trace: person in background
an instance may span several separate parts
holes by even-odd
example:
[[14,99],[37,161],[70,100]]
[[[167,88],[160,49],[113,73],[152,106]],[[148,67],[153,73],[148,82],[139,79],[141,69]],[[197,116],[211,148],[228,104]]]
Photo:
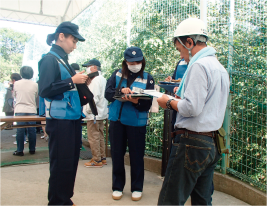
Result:
[[[2,111],[6,113],[4,114],[7,116],[14,116],[14,112],[13,103],[14,100],[13,95],[13,86],[15,82],[21,79],[21,76],[17,73],[12,73],[10,77],[11,81],[8,88],[5,90],[7,90],[5,95],[3,109]],[[12,129],[12,125],[9,125],[4,129],[8,130]]]
[[126,180],[125,177],[124,156],[126,152],[127,144],[129,149],[131,169],[131,183],[132,201],[139,201],[142,197],[144,178],[144,158],[146,128],[148,117],[148,112],[152,104],[152,100],[147,100],[129,97],[123,97],[125,102],[118,101],[113,98],[115,94],[131,94],[135,92],[139,93],[143,89],[154,89],[154,81],[152,76],[145,71],[146,61],[140,48],[136,47],[128,47],[124,53],[124,59],[122,63],[122,69],[119,69],[113,72],[112,76],[108,79],[105,93],[105,97],[111,104],[109,107],[109,121],[110,119],[109,135],[111,147],[112,165],[112,191],[113,189],[112,197],[115,201],[121,199]]
[[74,69],[76,73],[79,73],[80,71],[80,66],[76,63],[72,63],[70,66]]
[[[39,94],[36,99],[37,113],[38,116],[39,114]],[[41,134],[41,131],[42,127],[36,127],[36,134]],[[36,124],[41,124],[41,122],[36,122]],[[36,83],[38,84],[38,80]]]
[[[38,95],[38,87],[37,83],[33,82],[31,79],[33,76],[33,70],[31,67],[27,66],[23,66],[20,70],[20,74],[22,78],[21,80],[15,82],[14,85],[14,90],[13,95],[16,100],[15,107],[14,105],[14,110],[15,116],[29,116],[36,115],[36,99]],[[23,156],[24,144],[25,130],[27,130],[29,143],[29,153],[31,154],[35,154],[36,140],[36,128],[34,127],[31,127],[27,128],[18,128],[17,131],[16,142],[17,140],[17,150],[12,154],[18,156]],[[28,125],[35,124],[35,122],[17,122],[17,125]]]
[[178,88],[174,91],[176,95],[176,99],[170,99],[166,94],[156,100],[162,108],[172,109],[177,111],[175,126],[175,130],[172,134],[172,148],[164,180],[158,201],[158,205],[184,205],[189,196],[191,196],[191,205],[211,205],[211,188],[214,170],[220,157],[215,140],[215,132],[222,127],[229,91],[229,76],[226,70],[220,63],[215,56],[216,52],[212,47],[207,47],[206,43],[208,39],[206,26],[202,20],[195,18],[188,18],[179,24],[174,34],[173,42],[181,57],[188,63],[188,67]]
[[[89,79],[92,79],[88,86],[90,90],[93,94],[98,113],[98,114],[95,118],[88,104],[83,107],[83,112],[87,117],[83,119],[87,122],[87,133],[88,139],[92,153],[92,160],[84,164],[85,167],[92,167],[101,168],[102,166],[107,164],[106,159],[105,149],[104,132],[104,121],[108,116],[108,101],[104,98],[106,83],[106,79],[102,76],[101,71],[101,65],[99,61],[95,59],[93,59],[86,63],[81,66],[87,67],[86,71],[90,78],[90,73],[95,75]],[[96,120],[93,119],[96,118]]]
[[165,78],[165,81],[171,81],[172,79],[174,80],[178,80],[178,79],[183,77],[184,74],[187,69],[187,64],[183,58],[182,60],[180,60],[177,64],[173,74],[171,78],[171,76],[167,76],[169,77]]
[[[164,80],[167,82],[171,81],[173,78],[173,80],[177,80],[183,77],[184,74],[187,69],[187,64],[183,58],[182,60],[180,60],[177,64],[173,74],[171,78],[171,76],[169,76]],[[172,123],[171,121],[172,127],[172,131],[174,131],[174,126],[176,119],[177,112],[174,110],[172,114]]]
[[[81,126],[82,108],[76,84],[84,84],[88,77],[83,74],[84,71],[75,74],[73,69],[68,62],[68,55],[75,49],[78,41],[86,41],[79,33],[79,28],[77,25],[67,21],[68,22],[62,22],[56,29],[55,33],[47,35],[47,44],[52,46],[48,54],[43,57],[38,63],[39,69],[39,93],[40,97],[44,98],[46,107],[46,131],[49,136],[49,152],[50,172],[48,194],[48,205],[73,205],[71,198],[73,196],[74,186],[79,158],[81,137]],[[51,43],[55,40],[55,44]],[[73,77],[70,73],[74,73]]]

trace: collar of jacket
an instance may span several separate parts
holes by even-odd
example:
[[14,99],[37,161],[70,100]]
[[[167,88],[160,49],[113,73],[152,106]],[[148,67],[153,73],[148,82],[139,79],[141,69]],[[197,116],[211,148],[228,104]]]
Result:
[[68,55],[63,49],[63,48],[55,44],[53,44],[51,50],[52,51],[56,53],[63,59],[69,60],[68,59]]

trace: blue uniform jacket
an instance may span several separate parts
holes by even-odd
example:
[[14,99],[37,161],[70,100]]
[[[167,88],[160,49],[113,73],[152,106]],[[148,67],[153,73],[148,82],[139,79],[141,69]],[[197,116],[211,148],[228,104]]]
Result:
[[[48,55],[43,58],[39,63],[39,76],[40,76],[38,84],[39,88],[39,95],[43,98],[58,99],[62,99],[63,97],[63,93],[74,88],[74,85],[71,78],[68,78],[64,80],[61,80],[61,76],[58,62],[56,60],[53,56]],[[53,44],[51,50],[58,54],[73,72],[75,75],[75,72],[69,64],[68,61],[68,56],[67,54],[60,46]]]
[[[114,97],[116,89],[116,74],[118,70],[117,70],[115,71],[114,71],[110,78],[107,81],[107,83],[105,93],[105,97],[109,102],[113,102],[116,100],[112,97]],[[152,104],[152,100],[140,100],[139,98],[138,104],[136,104],[132,103],[135,108],[139,111],[148,111],[150,108]],[[154,81],[153,77],[149,74],[148,75],[146,89],[154,89]],[[130,73],[129,80],[130,80],[136,76],[138,76],[138,75],[134,73]]]

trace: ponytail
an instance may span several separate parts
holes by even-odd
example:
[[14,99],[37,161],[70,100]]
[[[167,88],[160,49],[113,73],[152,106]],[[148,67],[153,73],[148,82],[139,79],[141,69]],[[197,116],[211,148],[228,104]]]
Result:
[[55,40],[55,33],[51,34],[48,34],[47,36],[47,40],[46,41],[49,46],[51,46],[53,41]]

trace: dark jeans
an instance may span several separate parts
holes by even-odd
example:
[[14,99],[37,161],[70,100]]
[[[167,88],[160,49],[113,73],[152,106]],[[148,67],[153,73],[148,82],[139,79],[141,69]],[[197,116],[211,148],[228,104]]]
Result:
[[173,142],[171,153],[167,168],[165,177],[158,201],[158,205],[183,205],[191,194],[191,205],[211,205],[211,188],[214,170],[220,157],[214,139],[210,137],[201,135],[187,135],[181,134],[176,136]]
[[72,205],[73,203],[71,199],[70,199],[73,195],[74,190],[74,186],[76,175],[79,158],[80,151],[81,131],[81,120],[66,120],[46,119],[46,131],[49,136],[49,149],[50,171],[49,183],[48,194],[49,205]]
[[128,144],[130,158],[131,172],[131,192],[136,191],[143,192],[144,172],[144,158],[145,142],[146,126],[137,127],[124,125],[117,121],[110,121],[109,131],[109,135],[111,147],[112,165],[112,190],[123,191],[125,184],[126,178],[125,180],[125,175],[124,156],[126,152],[127,144]]
[[[29,151],[35,151],[36,143],[36,131],[35,127],[30,127],[28,128],[18,128],[17,131],[16,139],[17,141],[17,152],[23,152],[24,148],[25,132],[25,130],[27,130],[29,143]],[[15,113],[15,116],[30,116],[35,115],[34,113]],[[17,122],[17,125],[30,125],[35,124],[35,122]]]

